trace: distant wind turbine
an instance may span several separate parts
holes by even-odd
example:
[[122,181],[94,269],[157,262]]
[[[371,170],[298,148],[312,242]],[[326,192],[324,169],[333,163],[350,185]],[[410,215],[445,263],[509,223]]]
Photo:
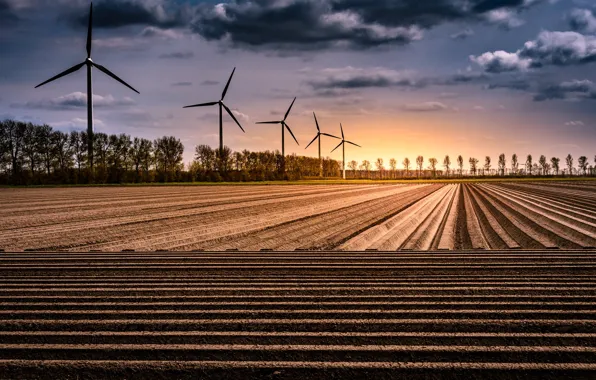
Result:
[[342,163],[343,167],[343,177],[344,181],[346,179],[345,166],[345,144],[347,143],[358,147],[362,147],[361,146],[350,141],[345,140],[345,138],[342,124],[340,123],[341,132],[342,136],[342,142],[335,148],[331,151],[331,153],[337,149],[341,146],[343,147],[343,159]]
[[313,140],[307,145],[305,149],[306,149],[313,143],[318,139],[318,149],[320,165],[320,177],[324,176],[323,175],[323,169],[321,153],[321,136],[325,136],[337,139],[341,139],[339,137],[329,134],[321,132],[317,118],[315,113],[313,112],[314,117],[318,133],[317,134]]
[[94,67],[106,74],[132,90],[138,94],[139,92],[110,71],[107,68],[92,61],[91,57],[92,39],[92,4],[91,2],[89,16],[87,42],[86,44],[87,56],[86,60],[82,62],[38,85],[34,88],[40,87],[48,83],[75,72],[82,68],[83,66],[87,65],[87,102],[88,124],[88,153],[90,168],[93,169],[93,142],[94,138],[93,133],[93,101],[92,78],[92,67]]
[[223,101],[227,93],[230,83],[235,72],[236,68],[234,68],[232,72],[222,93],[221,98],[219,101],[205,103],[192,105],[183,107],[184,108],[202,107],[218,105],[219,107],[219,141],[220,139],[219,150],[220,154],[222,154],[224,145],[223,142],[223,116],[222,109],[223,107],[226,111],[244,133],[245,131],[230,109],[225,105]]
[[294,135],[292,131],[286,122],[286,121],[296,99],[295,97],[286,113],[282,121],[276,121],[258,122],[255,124],[281,124],[282,136],[282,157],[283,169],[285,172],[285,129],[287,129],[297,144],[299,145],[298,141]]

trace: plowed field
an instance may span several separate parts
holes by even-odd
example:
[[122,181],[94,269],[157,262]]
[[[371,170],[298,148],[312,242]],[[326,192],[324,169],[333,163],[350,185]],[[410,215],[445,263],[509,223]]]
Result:
[[40,251],[100,251],[104,252],[128,250],[147,251],[192,251],[197,250],[218,251],[232,249],[251,251],[266,249],[284,251],[303,250],[382,250],[543,249],[547,248],[578,249],[596,247],[596,182],[521,183],[311,186],[146,187],[26,189],[0,189],[0,248],[9,251],[35,250]]
[[[332,252],[116,253],[0,253],[0,379],[203,379],[322,379],[415,379],[512,379],[596,379],[596,250],[574,251],[504,251],[364,253]],[[447,189],[436,195],[438,205],[456,189]]]

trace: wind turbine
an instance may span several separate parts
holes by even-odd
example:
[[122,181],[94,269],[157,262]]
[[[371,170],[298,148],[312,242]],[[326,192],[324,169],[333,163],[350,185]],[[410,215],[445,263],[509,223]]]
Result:
[[320,177],[324,176],[323,175],[323,169],[321,153],[321,136],[325,136],[330,137],[337,139],[341,139],[339,137],[329,134],[321,132],[318,121],[316,117],[316,114],[313,112],[314,117],[316,125],[318,132],[314,139],[307,145],[305,149],[306,149],[313,143],[318,139],[318,149],[320,165]]
[[93,169],[93,142],[94,138],[93,133],[93,107],[92,72],[92,68],[94,67],[101,71],[132,90],[138,94],[140,93],[105,67],[96,63],[91,59],[92,37],[92,4],[91,2],[89,16],[87,40],[86,46],[87,56],[86,60],[82,62],[38,85],[34,88],[40,87],[48,83],[75,72],[82,68],[83,66],[87,66],[87,94],[88,132],[88,153],[90,168]]
[[287,129],[297,144],[298,146],[299,144],[297,140],[292,131],[286,122],[286,120],[292,108],[296,99],[295,97],[286,113],[282,121],[276,121],[258,122],[255,124],[281,124],[282,138],[282,162],[283,166],[282,170],[285,171],[285,129]]
[[219,149],[220,155],[223,154],[223,146],[224,148],[223,139],[223,117],[222,108],[226,110],[226,111],[235,122],[242,131],[245,132],[241,125],[232,112],[223,102],[228,90],[230,83],[235,72],[236,68],[234,68],[221,95],[221,99],[218,101],[199,104],[191,105],[183,107],[184,108],[204,107],[218,105],[219,107],[219,141],[220,139]]
[[342,142],[335,148],[331,151],[331,153],[337,149],[341,146],[343,147],[343,159],[342,163],[343,167],[343,177],[344,181],[346,179],[345,168],[345,144],[348,143],[358,147],[362,147],[361,146],[350,141],[345,140],[345,138],[342,124],[340,123],[341,132],[342,136]]

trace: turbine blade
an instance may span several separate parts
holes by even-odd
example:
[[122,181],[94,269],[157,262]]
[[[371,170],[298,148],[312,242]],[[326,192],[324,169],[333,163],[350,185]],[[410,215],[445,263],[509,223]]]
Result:
[[296,97],[295,97],[288,110],[285,115],[283,120],[285,121],[287,118],[292,108],[295,101],[296,101]]
[[290,133],[293,138],[297,144],[298,145],[299,145],[298,140],[297,140],[289,126],[284,122],[283,124]]
[[316,114],[313,112],[314,117],[316,124],[317,129],[320,134],[320,129],[318,121],[316,117]]
[[330,134],[324,133],[322,133],[320,134],[326,136],[331,137],[337,139],[341,139],[338,137]]
[[351,144],[355,146],[363,148],[359,145],[349,141],[344,141],[347,143]]
[[222,105],[225,109],[227,112],[232,118],[243,132],[245,132],[245,131],[242,127],[239,122],[228,107],[224,104],[222,102]]
[[230,83],[235,72],[235,69],[237,68],[234,68],[229,78],[222,94],[221,100],[224,100],[226,94],[228,90]]
[[132,90],[138,94],[140,94],[138,91],[128,84],[121,79],[113,73],[103,66],[93,62],[92,64],[98,69],[119,82]]
[[341,147],[344,142],[343,140],[339,145],[334,148],[331,152],[332,153],[340,147]]
[[36,88],[40,87],[48,83],[67,75],[77,71],[84,66],[86,62],[84,62],[70,68],[63,72],[38,85],[34,87]]
[[220,102],[209,102],[207,103],[198,104],[182,107],[185,108],[201,107],[217,105]]
[[317,134],[315,137],[305,148],[306,149],[319,138],[320,134]]
[[90,9],[88,25],[88,31],[86,48],[88,56],[86,57],[90,58],[91,57],[92,39],[92,12],[93,10],[92,3],[91,1]]
[[345,140],[345,138],[342,124],[340,123],[341,132],[342,136],[342,139]]
[[279,124],[283,122],[280,121],[268,121],[264,122],[256,122],[256,124]]

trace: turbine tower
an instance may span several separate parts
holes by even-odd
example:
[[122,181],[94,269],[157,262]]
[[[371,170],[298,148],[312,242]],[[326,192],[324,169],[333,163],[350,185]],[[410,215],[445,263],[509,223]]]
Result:
[[345,145],[346,143],[351,144],[358,147],[362,147],[361,146],[350,141],[345,140],[345,138],[342,124],[340,123],[341,132],[342,136],[342,142],[335,148],[331,151],[331,153],[337,149],[341,146],[342,146],[343,154],[343,159],[342,163],[343,169],[343,177],[344,181],[346,179],[345,166]]
[[88,127],[87,131],[88,135],[88,154],[90,167],[93,171],[93,143],[94,139],[93,132],[93,107],[92,72],[92,68],[94,67],[101,71],[132,90],[138,94],[140,93],[105,67],[96,63],[91,59],[92,43],[92,2],[90,7],[88,27],[87,42],[86,44],[87,56],[86,60],[82,62],[38,85],[34,88],[37,88],[65,76],[75,72],[82,68],[83,66],[87,66],[87,109]]
[[219,107],[219,146],[220,158],[222,157],[224,144],[223,143],[223,117],[222,108],[226,110],[226,111],[244,133],[245,131],[230,109],[225,105],[223,101],[226,95],[229,88],[230,83],[235,72],[236,68],[234,68],[232,72],[222,93],[221,97],[219,101],[191,105],[183,107],[184,108],[204,107],[218,105]]
[[298,146],[299,144],[297,140],[289,126],[286,121],[296,99],[295,97],[286,113],[283,120],[277,121],[257,122],[256,124],[281,124],[282,138],[282,171],[285,172],[285,129],[287,129],[297,144]]
[[339,137],[329,134],[321,132],[318,121],[316,117],[316,114],[313,112],[314,117],[318,133],[317,134],[313,140],[307,145],[305,149],[306,149],[314,142],[318,139],[318,150],[320,165],[320,177],[323,177],[323,167],[321,153],[321,136],[325,136],[337,139],[341,139]]

